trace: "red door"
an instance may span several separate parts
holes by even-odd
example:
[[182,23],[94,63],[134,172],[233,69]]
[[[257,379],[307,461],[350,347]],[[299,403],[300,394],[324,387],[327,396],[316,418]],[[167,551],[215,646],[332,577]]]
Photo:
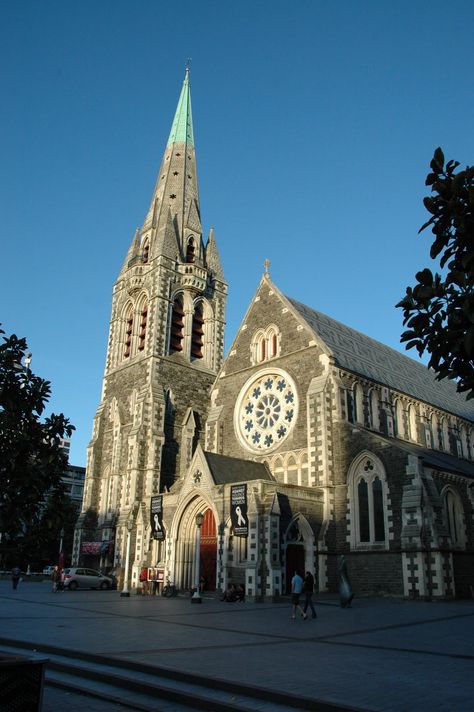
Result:
[[204,514],[204,520],[201,529],[200,560],[200,576],[205,579],[204,590],[215,591],[216,585],[217,540],[215,519],[211,510],[207,509]]

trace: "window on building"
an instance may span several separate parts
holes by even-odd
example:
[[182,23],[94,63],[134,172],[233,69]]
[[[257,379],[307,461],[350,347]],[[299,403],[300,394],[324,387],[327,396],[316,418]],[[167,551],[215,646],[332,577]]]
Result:
[[251,346],[252,358],[252,363],[260,363],[275,357],[279,356],[279,333],[273,325],[264,330],[257,331],[253,337]]
[[143,248],[143,261],[144,263],[148,263],[149,259],[149,242],[147,239],[144,243]]
[[359,459],[353,468],[349,478],[349,485],[351,502],[352,522],[352,545],[357,548],[379,548],[388,546],[387,537],[386,486],[385,472],[379,461],[368,455]]
[[190,237],[188,239],[186,253],[186,263],[194,263],[195,261],[196,246],[194,238]]
[[204,327],[203,308],[202,303],[198,303],[195,307],[192,323],[191,357],[195,359],[203,359],[203,347]]
[[364,424],[364,414],[363,395],[363,391],[362,386],[358,383],[356,383],[353,390],[354,394],[354,421],[359,424]]
[[466,542],[465,534],[464,515],[462,503],[458,493],[450,488],[446,488],[444,492],[444,504],[448,530],[452,545],[456,547],[464,547]]
[[403,408],[400,399],[397,399],[395,406],[395,433],[398,438],[404,438]]
[[380,398],[378,389],[373,388],[370,393],[370,415],[371,425],[372,429],[376,430],[380,430],[380,417],[379,412]]
[[432,446],[435,450],[440,448],[439,437],[439,428],[437,415],[434,413],[430,417],[431,429]]
[[170,352],[180,352],[183,350],[184,326],[184,311],[182,297],[178,295],[175,299],[173,303],[171,319],[170,342]]
[[447,417],[443,417],[441,423],[441,437],[442,449],[446,452],[450,452],[449,424]]
[[408,411],[409,439],[415,442],[418,442],[417,425],[416,410],[414,405],[410,404]]
[[127,310],[125,320],[125,337],[124,350],[123,354],[124,358],[128,358],[131,353],[133,333],[133,310],[131,305]]
[[148,312],[148,307],[146,303],[144,303],[140,311],[140,326],[139,333],[138,348],[141,352],[145,347],[147,324]]

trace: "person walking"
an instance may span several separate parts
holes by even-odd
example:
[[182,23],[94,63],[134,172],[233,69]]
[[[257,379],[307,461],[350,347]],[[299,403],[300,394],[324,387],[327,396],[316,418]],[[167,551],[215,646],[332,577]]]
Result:
[[308,617],[301,607],[300,602],[300,596],[302,592],[303,584],[303,580],[296,570],[291,582],[291,588],[292,598],[291,600],[293,609],[292,620],[296,620],[296,612],[298,608],[304,620]]
[[312,574],[307,570],[303,585],[303,592],[305,597],[303,609],[304,613],[306,613],[309,606],[311,609],[313,619],[317,618],[317,616],[312,599],[312,595],[314,590],[314,578]]
[[12,581],[13,590],[16,590],[18,586],[19,580],[20,582],[21,571],[19,567],[18,566],[14,566],[11,571],[11,575]]

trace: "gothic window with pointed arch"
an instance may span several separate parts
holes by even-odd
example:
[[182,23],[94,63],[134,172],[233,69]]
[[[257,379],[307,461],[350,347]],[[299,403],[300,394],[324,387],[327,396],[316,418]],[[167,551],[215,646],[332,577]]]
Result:
[[379,392],[376,388],[372,388],[370,392],[369,404],[370,408],[370,419],[371,429],[379,431],[380,429],[380,417],[379,412],[380,400],[380,396]]
[[401,400],[397,399],[395,403],[394,409],[395,419],[395,433],[396,437],[401,438],[405,438],[405,432],[403,418],[403,408]]
[[467,431],[466,427],[462,424],[459,431],[461,447],[461,456],[466,459],[469,457]]
[[448,486],[443,490],[443,498],[444,508],[448,530],[451,541],[453,547],[460,548],[464,548],[466,543],[466,539],[464,515],[464,510],[460,496],[454,489]]
[[133,313],[133,307],[130,303],[126,308],[125,315],[125,331],[124,346],[123,357],[126,358],[130,357],[132,349],[133,331],[134,314]]
[[439,436],[439,432],[438,419],[436,413],[432,413],[430,420],[431,430],[432,447],[437,450],[440,449]]
[[353,548],[388,548],[387,482],[383,466],[377,458],[368,453],[356,459],[350,469],[348,480],[351,517],[351,543]]
[[196,245],[195,241],[193,237],[189,237],[187,242],[186,249],[186,263],[193,263],[195,262],[196,252]]
[[204,319],[203,306],[202,302],[197,302],[194,308],[192,323],[191,354],[191,359],[203,359],[204,335]]
[[443,451],[450,453],[449,425],[448,419],[446,416],[442,418],[441,425],[441,442]]
[[410,404],[408,410],[408,419],[409,435],[409,439],[415,442],[419,441],[418,440],[417,425],[417,416],[415,406],[412,404]]
[[148,238],[144,240],[143,247],[142,255],[143,263],[146,263],[145,264],[149,262],[149,251],[150,247]]
[[359,424],[364,424],[363,396],[363,390],[361,384],[356,383],[353,390],[354,398],[354,421]]
[[265,330],[259,329],[254,335],[251,344],[251,356],[253,364],[261,363],[276,357],[279,355],[280,347],[280,333],[276,326],[270,325]]
[[169,346],[170,353],[176,352],[180,352],[183,350],[184,328],[184,314],[183,299],[182,295],[177,295],[173,302],[171,313],[170,344],[170,348]]
[[148,315],[148,305],[146,301],[147,300],[143,300],[140,306],[139,311],[140,312],[139,317],[140,321],[139,322],[138,350],[143,351],[145,347],[147,327]]

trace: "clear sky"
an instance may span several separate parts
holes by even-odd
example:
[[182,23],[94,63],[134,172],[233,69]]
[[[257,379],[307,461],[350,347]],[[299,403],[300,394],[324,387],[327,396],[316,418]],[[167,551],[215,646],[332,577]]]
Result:
[[2,3],[0,21],[1,109],[0,151],[1,248],[0,319],[6,332],[26,337],[33,355],[32,370],[52,382],[51,410],[64,412],[76,426],[71,448],[71,463],[83,465],[100,394],[110,314],[112,288],[136,227],[141,225],[146,214],[182,84],[186,59],[191,56],[191,89],[202,216],[205,233],[213,226],[229,288],[226,343],[228,349],[262,274],[264,258],[269,258],[272,281],[285,293],[401,351],[402,312],[394,308],[418,269],[427,266],[431,232],[416,235],[426,216],[423,206],[424,181],[434,149],[439,145],[464,166],[473,162],[474,3],[470,0],[337,0],[197,0],[172,3],[161,0],[25,0]]

